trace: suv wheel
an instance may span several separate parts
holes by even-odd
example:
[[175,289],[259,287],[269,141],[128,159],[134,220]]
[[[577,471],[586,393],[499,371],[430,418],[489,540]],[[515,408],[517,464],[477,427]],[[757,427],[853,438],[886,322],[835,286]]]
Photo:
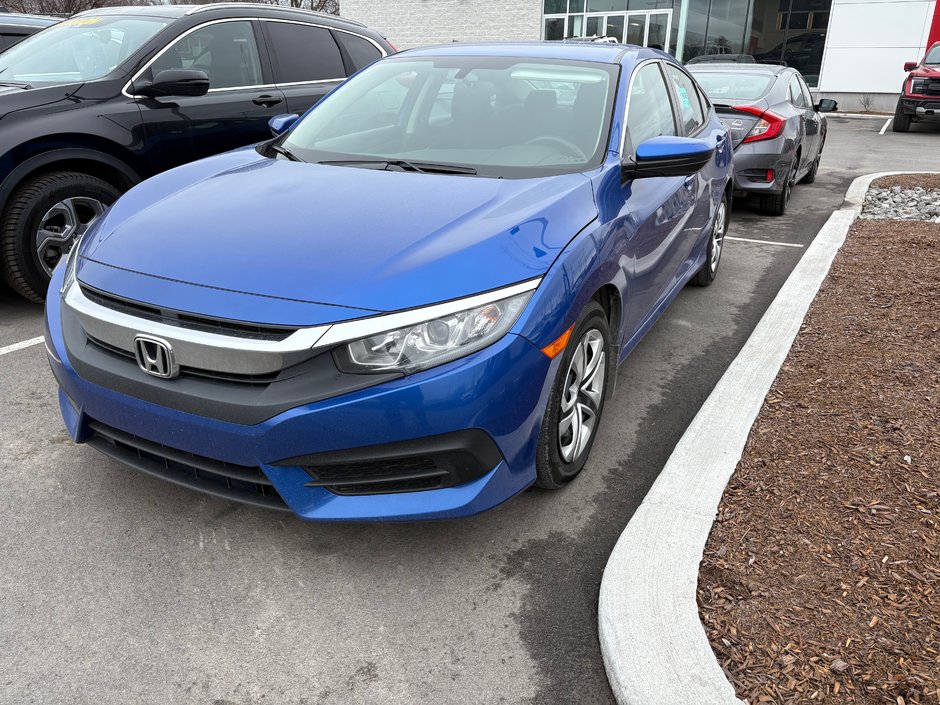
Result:
[[74,243],[88,228],[120,196],[120,191],[101,179],[77,172],[52,172],[27,181],[12,194],[3,216],[0,247],[4,277],[11,287],[26,298],[36,302],[43,302],[52,272],[61,257],[69,251]]
[[905,133],[909,131],[911,120],[911,116],[904,113],[901,100],[899,99],[893,121],[892,128],[893,132]]

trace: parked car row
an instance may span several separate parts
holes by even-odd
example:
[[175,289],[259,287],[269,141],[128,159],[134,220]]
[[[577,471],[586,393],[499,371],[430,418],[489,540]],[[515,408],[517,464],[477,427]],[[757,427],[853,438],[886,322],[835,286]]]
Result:
[[[733,75],[718,63],[691,72],[661,51],[601,42],[444,46],[397,53],[381,35],[355,23],[302,11],[241,4],[102,9],[70,18],[0,55],[0,80],[6,84],[5,150],[3,253],[8,280],[23,294],[46,299],[46,347],[71,438],[144,472],[213,494],[318,519],[420,519],[465,516],[489,509],[531,485],[558,490],[576,477],[587,463],[618,367],[686,284],[707,286],[717,278],[734,193],[756,189],[782,214],[794,181],[814,176],[825,137],[824,105],[809,106],[799,74],[783,67],[746,67],[747,75]],[[752,169],[768,175],[758,189],[748,179]]]

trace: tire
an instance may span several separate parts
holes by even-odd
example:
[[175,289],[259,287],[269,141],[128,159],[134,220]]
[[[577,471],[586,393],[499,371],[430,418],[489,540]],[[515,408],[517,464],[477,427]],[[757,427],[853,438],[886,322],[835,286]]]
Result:
[[805,184],[812,184],[815,182],[821,160],[822,152],[822,147],[821,147],[816,159],[808,172],[803,178],[800,183]]
[[901,101],[899,100],[896,109],[892,125],[892,131],[899,133],[908,133],[911,123],[911,116],[904,113]]
[[777,194],[765,194],[761,195],[760,208],[766,214],[776,216],[781,216],[785,214],[792,194],[792,190],[795,185],[796,181],[795,177],[799,169],[799,157],[797,157],[787,174],[783,190]]
[[[539,436],[536,461],[536,486],[546,489],[560,489],[572,481],[582,470],[588,458],[599,428],[606,397],[616,366],[613,362],[610,328],[604,309],[593,298],[586,307],[574,327],[562,357],[549,399]],[[570,408],[568,430],[562,431],[563,405]],[[589,434],[579,442],[573,433],[576,428]],[[593,415],[593,420],[588,423],[584,411]],[[573,386],[576,390],[572,403],[570,391]],[[583,362],[576,362],[576,356]]]
[[[12,193],[4,212],[0,234],[0,254],[4,278],[14,290],[31,301],[40,302],[44,300],[52,270],[62,255],[68,252],[76,238],[120,196],[120,190],[100,179],[87,174],[65,171],[48,173],[26,181]],[[40,244],[40,226],[44,226],[50,237]]]
[[726,194],[719,205],[711,225],[711,231],[706,248],[706,259],[702,266],[690,280],[691,284],[697,286],[709,286],[716,277],[723,248],[723,243],[729,220],[728,199]]

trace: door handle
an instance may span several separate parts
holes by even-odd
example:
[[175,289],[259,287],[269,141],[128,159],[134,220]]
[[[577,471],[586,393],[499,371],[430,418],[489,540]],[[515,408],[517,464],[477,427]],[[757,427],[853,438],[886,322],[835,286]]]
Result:
[[265,107],[271,107],[280,103],[284,100],[282,97],[275,95],[267,94],[263,94],[252,99],[252,102],[257,105]]

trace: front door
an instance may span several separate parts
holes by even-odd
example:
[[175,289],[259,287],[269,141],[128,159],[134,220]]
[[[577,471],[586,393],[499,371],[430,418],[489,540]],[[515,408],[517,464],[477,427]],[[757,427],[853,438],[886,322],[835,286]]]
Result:
[[263,63],[253,20],[242,20],[210,22],[186,33],[160,54],[141,74],[141,79],[150,80],[163,69],[201,69],[209,76],[210,86],[207,95],[195,97],[137,98],[153,170],[157,172],[207,156],[258,142],[270,137],[267,121],[277,114],[287,112],[286,100],[267,75],[270,69]]

